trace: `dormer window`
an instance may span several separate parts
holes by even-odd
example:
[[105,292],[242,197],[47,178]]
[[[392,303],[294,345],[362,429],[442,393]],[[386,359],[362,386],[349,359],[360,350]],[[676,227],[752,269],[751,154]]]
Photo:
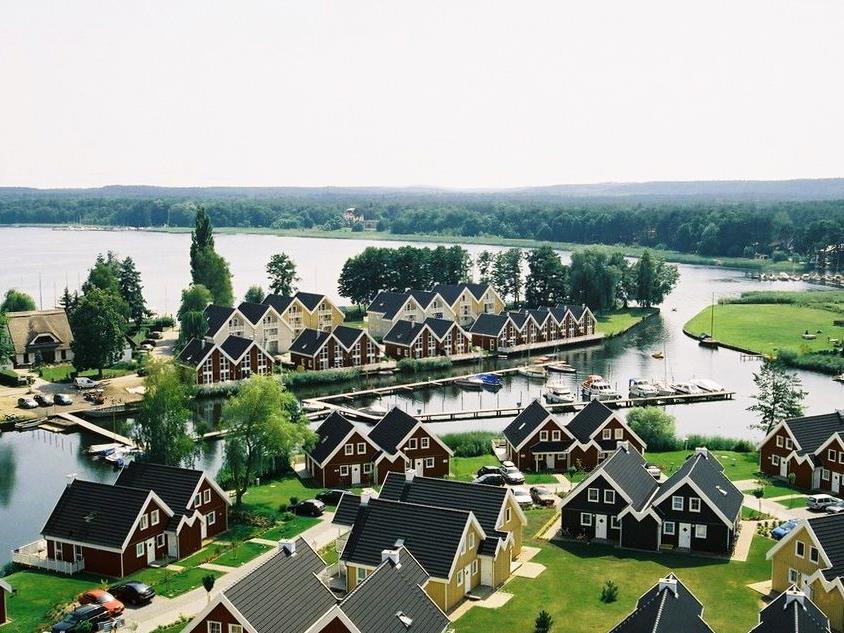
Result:
[[681,496],[672,496],[672,510],[679,511],[684,511],[684,498]]

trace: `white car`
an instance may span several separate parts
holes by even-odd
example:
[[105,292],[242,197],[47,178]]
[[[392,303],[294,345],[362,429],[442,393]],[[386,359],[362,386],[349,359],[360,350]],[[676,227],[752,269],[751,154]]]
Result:
[[78,389],[89,389],[93,388],[97,386],[98,382],[86,377],[78,377],[74,379],[74,386]]
[[806,507],[811,510],[822,510],[841,501],[840,499],[827,494],[818,494],[816,495],[811,495],[806,497]]
[[510,489],[513,494],[518,505],[523,508],[527,507],[531,507],[533,504],[533,499],[530,494],[527,488],[523,487],[514,487]]

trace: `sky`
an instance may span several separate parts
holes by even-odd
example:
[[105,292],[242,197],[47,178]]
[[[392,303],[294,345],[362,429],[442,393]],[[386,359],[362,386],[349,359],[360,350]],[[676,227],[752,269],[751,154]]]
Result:
[[0,0],[0,186],[87,187],[112,184],[274,186],[375,185],[391,186],[502,187],[616,181],[815,178],[844,176],[844,3],[840,0],[494,1],[226,1]]

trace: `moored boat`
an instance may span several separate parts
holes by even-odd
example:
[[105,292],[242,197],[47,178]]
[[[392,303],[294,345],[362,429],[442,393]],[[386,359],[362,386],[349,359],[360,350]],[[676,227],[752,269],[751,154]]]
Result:
[[546,368],[549,372],[574,374],[578,370],[563,360],[558,362],[554,362],[547,365]]
[[564,404],[573,403],[576,398],[569,387],[567,385],[559,384],[547,385],[547,391],[542,395],[548,404]]
[[453,383],[457,386],[465,389],[480,390],[484,388],[485,384],[483,380],[480,376],[476,375],[456,379]]
[[517,373],[531,380],[544,380],[547,376],[547,371],[544,367],[538,366],[526,366],[517,368]]
[[670,385],[678,394],[688,395],[697,394],[703,393],[703,390],[691,382],[680,382]]
[[655,386],[645,379],[630,379],[629,384],[629,394],[631,398],[640,397],[656,397],[660,395],[659,392]]
[[709,392],[717,392],[724,391],[724,387],[720,384],[712,380],[704,378],[695,378],[688,381],[692,384],[704,391]]
[[589,375],[581,384],[581,393],[585,399],[610,400],[619,398],[620,396],[614,388],[599,375]]

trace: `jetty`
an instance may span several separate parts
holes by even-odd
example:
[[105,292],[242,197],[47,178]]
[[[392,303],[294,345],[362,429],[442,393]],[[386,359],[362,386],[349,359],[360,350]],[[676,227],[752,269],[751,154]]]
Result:
[[51,423],[60,426],[64,429],[75,428],[77,427],[106,438],[129,447],[136,448],[135,441],[127,437],[106,429],[100,426],[68,412],[61,412],[53,415],[50,419]]

